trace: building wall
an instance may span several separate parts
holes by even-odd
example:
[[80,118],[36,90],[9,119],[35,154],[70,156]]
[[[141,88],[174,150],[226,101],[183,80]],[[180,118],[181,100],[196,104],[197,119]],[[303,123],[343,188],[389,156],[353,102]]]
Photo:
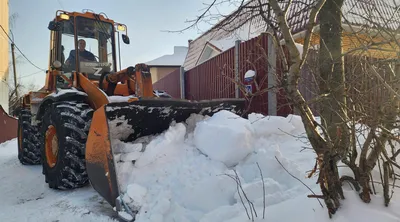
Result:
[[[7,113],[8,113],[9,106],[8,101],[8,88],[7,81],[8,83],[9,60],[9,42],[4,32],[0,29],[0,65],[0,104]],[[0,0],[0,24],[3,28],[5,30],[8,32],[9,26],[9,17],[8,4],[8,0]]]
[[176,69],[176,70],[166,76],[160,80],[154,83],[153,84],[153,89],[156,90],[162,90],[164,91],[174,98],[180,99],[181,98],[180,79],[180,69]]
[[18,123],[17,119],[10,116],[0,107],[0,144],[8,140],[10,140],[17,137]]
[[175,71],[176,70],[180,68],[178,67],[150,67],[150,71],[152,76],[152,82],[153,84],[167,75]]

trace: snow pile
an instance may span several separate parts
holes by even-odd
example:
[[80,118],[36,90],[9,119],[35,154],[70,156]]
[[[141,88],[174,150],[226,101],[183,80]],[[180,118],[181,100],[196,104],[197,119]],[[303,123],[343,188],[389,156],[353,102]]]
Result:
[[[247,120],[227,111],[219,111],[213,117],[193,115],[184,123],[171,124],[170,128],[160,135],[143,137],[132,143],[113,142],[116,147],[118,176],[121,185],[122,199],[136,215],[136,221],[141,222],[183,221],[218,222],[232,222],[255,221],[330,221],[326,209],[321,207],[316,199],[306,198],[312,192],[294,177],[298,178],[317,194],[321,193],[315,178],[306,179],[307,172],[312,169],[315,163],[315,153],[310,149],[303,149],[310,146],[306,139],[302,121],[299,116],[291,115],[287,117],[267,116],[251,113]],[[344,190],[347,199],[342,203],[345,208],[336,215],[333,220],[343,222],[358,220],[375,221],[379,218],[384,221],[400,221],[400,214],[396,209],[399,203],[394,196],[389,208],[384,208],[379,195],[373,197],[375,203],[371,205],[360,204],[360,199],[352,188],[345,185]]]
[[[313,167],[314,153],[310,152],[299,153],[305,142],[288,134],[300,136],[303,132],[296,129],[292,117],[270,117],[264,118],[257,114],[251,114],[247,120],[227,111],[221,111],[210,117],[194,115],[185,122],[171,125],[169,129],[160,135],[151,137],[143,137],[133,143],[123,143],[119,141],[113,141],[115,148],[118,174],[124,201],[133,211],[137,211],[136,221],[226,221],[236,218],[241,218],[245,213],[242,203],[244,197],[242,192],[238,193],[238,182],[248,198],[256,206],[263,206],[263,194],[265,190],[265,203],[267,207],[278,204],[293,197],[307,193],[307,188],[287,174],[275,157],[294,175],[303,179],[307,171]],[[303,160],[302,164],[297,164],[296,160]],[[309,180],[310,186],[316,182]],[[287,156],[293,157],[288,160]]]
[[[367,222],[380,221],[391,222],[400,221],[398,190],[394,194],[388,207],[383,206],[382,187],[376,184],[377,194],[373,196],[370,204],[362,203],[356,192],[348,184],[344,183],[344,192],[346,199],[341,202],[343,207],[329,220],[326,207],[322,208],[316,199],[306,198],[312,192],[293,177],[300,179],[317,194],[321,193],[315,177],[306,180],[307,171],[311,170],[315,163],[315,155],[312,150],[303,148],[308,146],[300,116],[292,115],[285,117],[266,117],[259,114],[250,114],[247,120],[226,111],[221,111],[212,117],[193,115],[184,123],[171,124],[170,128],[161,134],[140,138],[132,143],[124,143],[120,141],[112,141],[116,160],[123,201],[136,213],[136,222],[159,222],[166,221],[193,222],[238,222],[261,221],[276,222],[289,221],[326,222],[330,221],[341,222],[363,221]],[[40,166],[22,166],[17,160],[17,141],[13,140],[0,145],[0,177],[2,181],[0,188],[1,203],[0,221],[24,221],[27,217],[31,221],[113,221],[105,211],[109,205],[91,188],[60,192],[48,188],[43,179]],[[126,212],[118,212],[122,217],[130,218]],[[341,173],[350,171],[345,168],[341,168]],[[49,209],[45,215],[41,209]],[[375,175],[376,181],[379,181],[379,175]]]

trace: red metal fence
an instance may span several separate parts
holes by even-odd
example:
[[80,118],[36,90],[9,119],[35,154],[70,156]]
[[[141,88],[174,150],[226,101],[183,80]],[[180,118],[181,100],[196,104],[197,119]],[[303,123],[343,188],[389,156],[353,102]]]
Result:
[[[248,98],[249,102],[248,112],[254,112],[268,114],[268,92],[264,90],[268,89],[268,72],[269,68],[268,55],[268,39],[267,35],[259,35],[261,36],[252,39],[248,41],[241,43],[239,47],[239,73],[240,81],[243,82],[245,73],[249,70],[254,70],[256,73],[256,81],[260,89],[254,89],[253,92],[256,93],[263,91],[263,93],[253,97]],[[244,97],[244,95],[240,93],[240,97]]]
[[211,99],[222,98],[235,98],[235,85],[232,79],[234,79],[234,48],[231,48],[223,53],[197,66],[192,69],[185,72],[185,95],[186,99],[197,100]]
[[0,143],[2,143],[6,141],[17,137],[17,131],[18,125],[17,119],[14,118],[8,115],[3,109],[1,105],[0,106]]
[[[232,48],[189,70],[185,71],[185,99],[198,100],[224,98],[235,98],[235,47]],[[268,94],[266,90],[268,87],[268,39],[267,35],[261,35],[245,42],[241,42],[239,46],[238,69],[239,80],[242,84],[244,80],[244,75],[248,70],[252,70],[256,71],[256,80],[259,86],[259,91],[264,91],[251,98],[247,97],[248,112],[254,112],[268,114]],[[180,97],[179,74],[179,70],[168,75],[153,85],[155,89],[165,90],[174,97]],[[292,109],[288,105],[282,90],[277,93],[277,114],[283,116],[292,113]],[[244,84],[240,87],[239,98],[245,97],[244,90]],[[279,77],[279,66],[276,71]],[[258,93],[254,89],[253,93]]]
[[175,98],[179,98],[181,97],[180,88],[180,69],[178,69],[167,75],[166,76],[159,80],[155,83],[153,84],[153,88],[156,90],[163,90],[167,91],[168,94]]

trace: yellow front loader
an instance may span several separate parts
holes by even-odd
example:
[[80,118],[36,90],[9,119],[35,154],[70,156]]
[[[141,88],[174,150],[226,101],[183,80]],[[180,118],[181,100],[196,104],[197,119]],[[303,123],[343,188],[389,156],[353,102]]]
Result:
[[153,92],[151,74],[146,64],[138,64],[117,70],[117,56],[116,38],[117,32],[122,32],[123,43],[130,44],[126,26],[110,19],[104,14],[98,14],[91,12],[69,12],[58,10],[54,19],[49,23],[50,37],[49,65],[46,75],[46,84],[41,90],[29,93],[24,96],[19,115],[18,140],[18,158],[22,164],[42,164],[45,180],[52,189],[72,189],[82,187],[90,183],[97,192],[120,211],[123,205],[117,201],[120,194],[120,187],[112,145],[112,141],[116,139],[126,142],[132,142],[140,137],[160,133],[167,129],[172,121],[183,122],[192,114],[212,115],[221,110],[228,110],[239,115],[243,113],[245,103],[243,99],[226,99],[203,101],[192,101],[159,97]]

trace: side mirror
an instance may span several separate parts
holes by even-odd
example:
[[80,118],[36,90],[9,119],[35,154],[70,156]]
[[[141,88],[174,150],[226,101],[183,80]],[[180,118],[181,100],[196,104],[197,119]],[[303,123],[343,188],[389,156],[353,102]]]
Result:
[[122,34],[122,39],[125,44],[130,44],[130,40],[128,36],[124,34]]
[[61,29],[61,24],[58,22],[54,21],[50,21],[48,27],[49,30],[54,31],[60,31]]

